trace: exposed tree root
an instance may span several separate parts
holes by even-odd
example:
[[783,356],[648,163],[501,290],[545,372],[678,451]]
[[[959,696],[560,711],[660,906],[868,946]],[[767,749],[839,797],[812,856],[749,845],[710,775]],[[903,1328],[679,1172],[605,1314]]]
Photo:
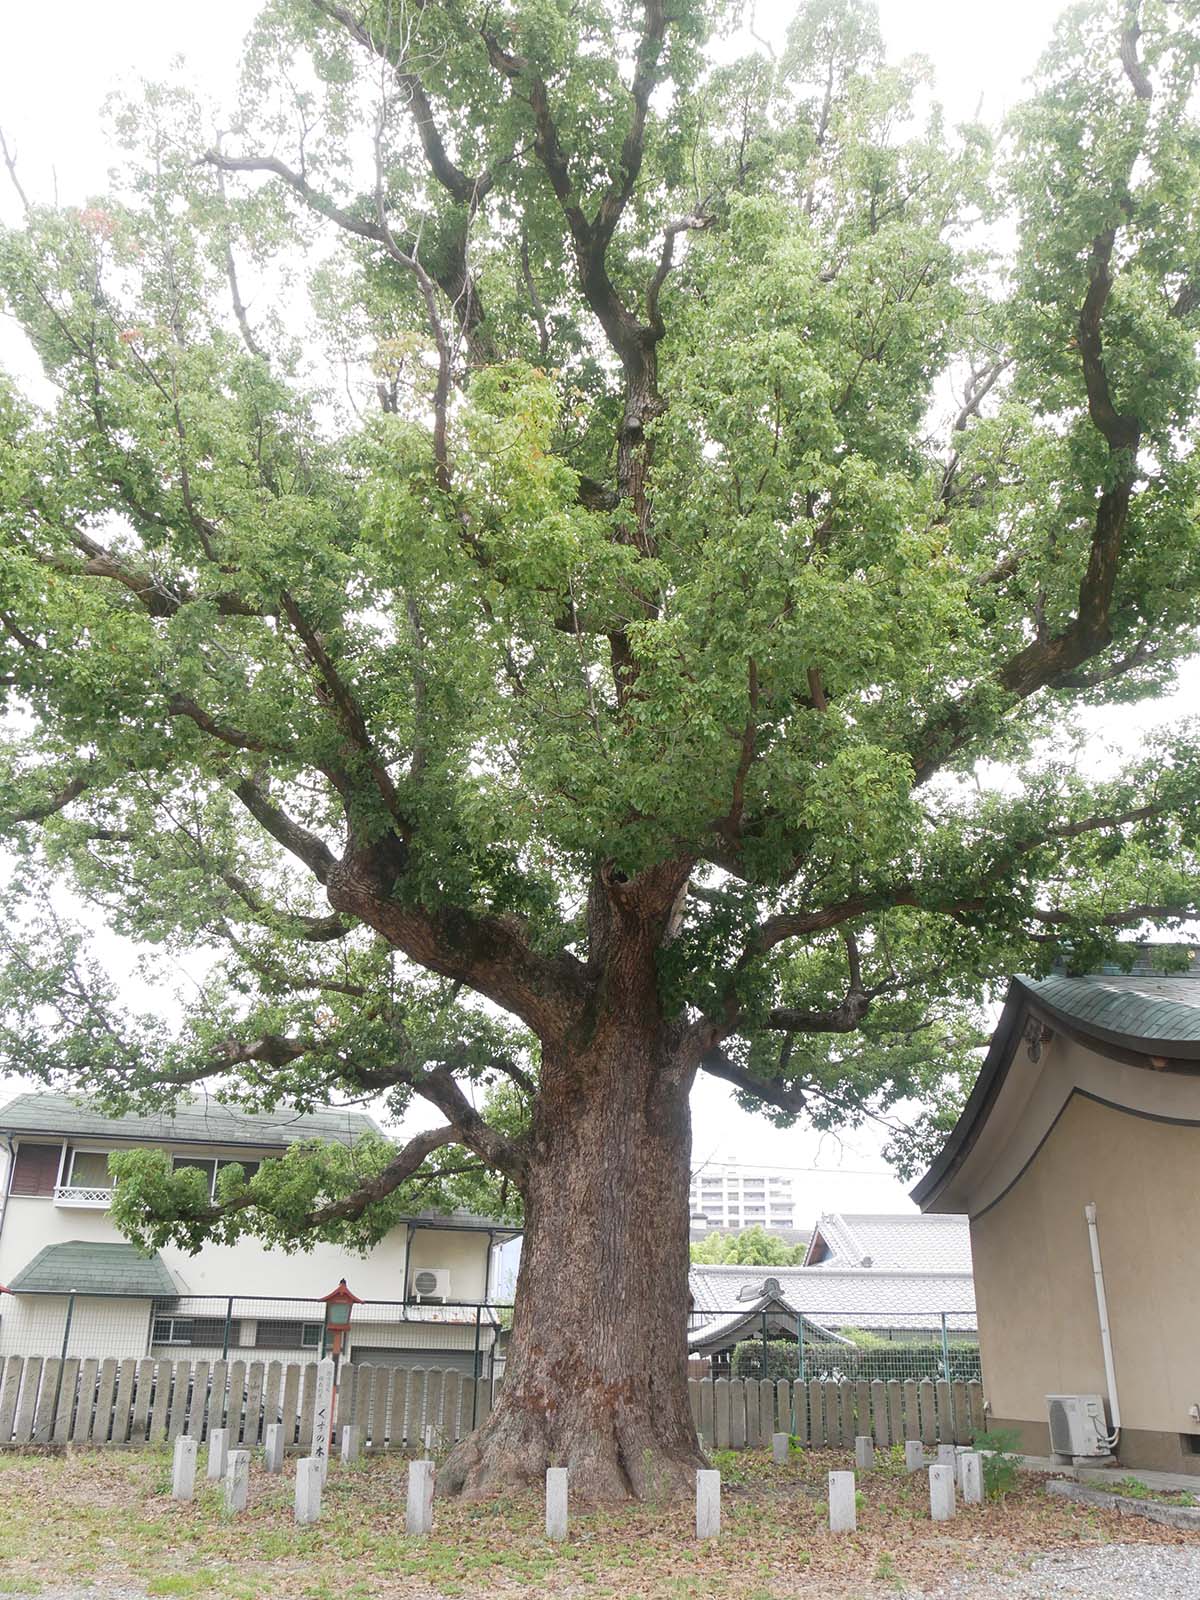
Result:
[[597,1417],[594,1406],[581,1405],[575,1424],[563,1426],[544,1415],[513,1403],[505,1406],[502,1398],[497,1410],[478,1430],[454,1448],[438,1475],[438,1493],[481,1498],[518,1486],[540,1487],[550,1466],[565,1466],[569,1472],[572,1504],[591,1505],[636,1499],[659,1500],[689,1496],[694,1492],[694,1471],[706,1464],[693,1435],[687,1434],[667,1446],[650,1431],[643,1415],[619,1404],[604,1417]]

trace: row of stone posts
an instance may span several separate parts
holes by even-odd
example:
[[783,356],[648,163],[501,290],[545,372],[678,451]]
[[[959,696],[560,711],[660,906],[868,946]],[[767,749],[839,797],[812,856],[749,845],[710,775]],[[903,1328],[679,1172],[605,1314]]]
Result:
[[[956,1488],[967,1505],[983,1503],[982,1455],[950,1444],[938,1448],[938,1460],[928,1466],[931,1520],[950,1521],[957,1509]],[[828,1516],[831,1533],[855,1532],[857,1525],[857,1480],[855,1471],[833,1471],[828,1474]],[[721,1527],[721,1479],[718,1471],[702,1470],[696,1473],[696,1535],[699,1540],[719,1536]],[[855,1441],[855,1469],[868,1472],[875,1468],[875,1443],[870,1436],[858,1436]],[[906,1442],[905,1465],[910,1473],[926,1467],[921,1441]],[[774,1464],[787,1464],[790,1442],[788,1434],[776,1433],[772,1439],[772,1455]]]
[[[312,1454],[298,1461],[295,1484],[295,1520],[303,1526],[320,1520],[323,1487],[327,1477],[334,1388],[333,1361],[320,1362],[315,1397]],[[928,1470],[932,1521],[948,1521],[956,1512],[956,1487],[967,1504],[980,1504],[983,1498],[982,1458],[979,1453],[944,1444]],[[223,1482],[225,1506],[230,1513],[243,1512],[248,1502],[250,1451],[229,1449],[228,1429],[212,1429],[208,1444],[207,1478]],[[432,1430],[425,1430],[426,1456],[409,1464],[405,1532],[421,1537],[432,1531],[435,1463],[432,1459]],[[828,1477],[828,1513],[831,1532],[854,1531],[857,1520],[856,1472],[834,1471]],[[696,1535],[699,1540],[719,1536],[721,1525],[721,1473],[701,1469],[696,1476]],[[567,1537],[569,1476],[566,1468],[550,1468],[546,1475],[545,1529],[548,1538],[559,1542]],[[180,1436],[175,1443],[172,1494],[178,1500],[189,1501],[194,1497],[198,1447],[194,1437]],[[271,1423],[264,1433],[264,1461],[267,1473],[278,1474],[284,1469],[283,1426]],[[342,1429],[341,1456],[344,1465],[358,1461],[362,1448],[361,1428],[350,1424]],[[869,1473],[875,1466],[875,1445],[870,1435],[855,1439],[855,1470]],[[920,1441],[907,1441],[904,1464],[910,1473],[925,1468],[924,1449]],[[773,1462],[786,1465],[790,1447],[789,1435],[777,1432],[772,1439]]]

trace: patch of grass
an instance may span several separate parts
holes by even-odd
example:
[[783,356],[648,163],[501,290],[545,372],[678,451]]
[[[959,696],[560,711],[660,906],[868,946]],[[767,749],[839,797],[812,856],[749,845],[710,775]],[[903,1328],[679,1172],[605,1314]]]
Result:
[[196,1573],[167,1575],[149,1580],[146,1587],[148,1596],[189,1596],[201,1593],[212,1588],[215,1581],[215,1574],[210,1571],[202,1570]]
[[203,1485],[192,1504],[177,1504],[161,1488],[161,1452],[78,1452],[68,1458],[24,1458],[0,1477],[0,1553],[6,1594],[32,1593],[85,1575],[156,1596],[197,1596],[197,1600],[427,1600],[472,1600],[483,1594],[523,1600],[570,1592],[585,1600],[778,1600],[796,1594],[796,1572],[803,1567],[806,1594],[876,1600],[896,1590],[900,1566],[910,1588],[938,1588],[969,1560],[986,1574],[1042,1550],[1077,1546],[1081,1539],[1153,1540],[1160,1531],[1042,1494],[1036,1477],[1025,1475],[1003,1502],[988,1502],[972,1519],[970,1547],[930,1522],[923,1486],[900,1473],[879,1472],[860,1478],[858,1532],[851,1540],[828,1533],[824,1503],[828,1471],[850,1466],[850,1451],[804,1451],[777,1465],[768,1450],[718,1453],[726,1487],[722,1538],[696,1545],[691,1497],[591,1510],[573,1502],[567,1544],[546,1542],[541,1492],[511,1492],[484,1502],[436,1501],[433,1537],[411,1540],[402,1533],[406,1461],[379,1455],[348,1471],[332,1463],[321,1522],[301,1529],[293,1521],[291,1472],[271,1478],[253,1461],[249,1509],[232,1520],[224,1516],[219,1486]]
[[1125,1476],[1110,1483],[1091,1485],[1128,1498],[1178,1506],[1193,1507],[1197,1504],[1196,1496],[1190,1492],[1155,1489],[1134,1476]]

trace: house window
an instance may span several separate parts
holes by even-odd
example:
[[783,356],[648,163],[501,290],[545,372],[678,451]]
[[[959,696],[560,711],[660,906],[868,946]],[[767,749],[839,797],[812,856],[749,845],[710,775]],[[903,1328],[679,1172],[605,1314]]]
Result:
[[33,1144],[22,1141],[15,1153],[9,1187],[10,1193],[16,1196],[37,1197],[53,1197],[62,1155],[62,1144]]
[[76,1149],[72,1154],[69,1176],[67,1180],[68,1186],[75,1188],[112,1189],[113,1182],[108,1170],[109,1152],[81,1151]]
[[231,1165],[240,1165],[248,1182],[259,1169],[260,1163],[254,1160],[236,1161],[225,1159],[186,1157],[177,1156],[173,1158],[174,1171],[189,1170],[198,1170],[206,1175],[210,1198],[215,1198],[216,1178],[220,1171]]
[[321,1323],[278,1320],[258,1320],[254,1347],[266,1349],[317,1349],[321,1346],[323,1328]]
[[226,1322],[224,1317],[156,1316],[153,1323],[152,1343],[163,1345],[212,1346],[224,1346]]

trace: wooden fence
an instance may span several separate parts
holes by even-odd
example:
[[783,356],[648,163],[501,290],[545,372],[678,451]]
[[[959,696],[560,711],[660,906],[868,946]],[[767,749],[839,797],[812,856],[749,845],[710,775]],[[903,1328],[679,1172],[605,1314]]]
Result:
[[879,1448],[917,1438],[930,1446],[940,1443],[967,1443],[985,1426],[982,1387],[979,1382],[890,1381],[706,1380],[689,1379],[689,1390],[696,1427],[707,1447],[736,1449],[768,1447],[773,1433],[786,1432],[810,1447],[852,1447],[855,1437],[869,1434]]
[[[0,1358],[0,1447],[71,1444],[125,1448],[164,1444],[184,1433],[203,1441],[211,1429],[227,1427],[233,1443],[254,1447],[268,1424],[282,1423],[288,1448],[311,1448],[317,1365],[256,1361],[176,1362],[150,1359]],[[977,1383],[688,1380],[695,1426],[708,1447],[740,1449],[767,1446],[773,1432],[788,1432],[813,1447],[850,1446],[857,1434],[871,1434],[878,1446],[919,1438],[927,1444],[968,1441],[984,1425],[981,1386]],[[427,1428],[441,1447],[464,1437],[489,1414],[495,1390],[491,1379],[474,1379],[455,1371],[344,1364],[339,1375],[334,1427],[357,1424],[368,1452],[409,1449],[423,1444]]]

